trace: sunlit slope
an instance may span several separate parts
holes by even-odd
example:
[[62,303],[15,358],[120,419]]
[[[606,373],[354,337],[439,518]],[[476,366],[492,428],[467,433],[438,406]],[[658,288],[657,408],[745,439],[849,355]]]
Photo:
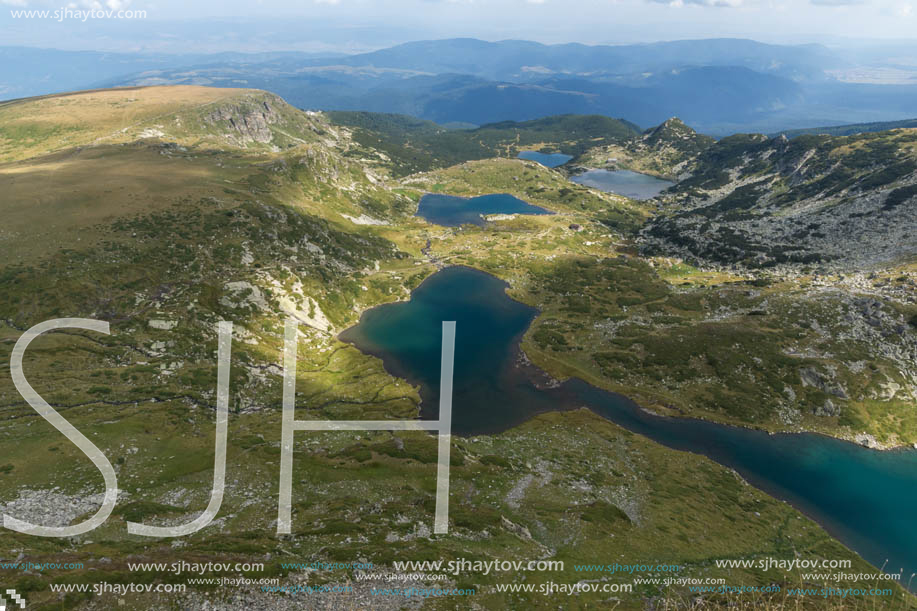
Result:
[[389,218],[411,205],[410,200],[391,191],[359,160],[350,155],[350,134],[329,124],[323,115],[296,110],[277,97],[266,92],[183,86],[95,91],[23,100],[0,106],[0,212],[5,220],[0,230],[0,242],[12,263],[28,261],[63,248],[78,248],[96,242],[108,233],[105,226],[116,219],[155,212],[172,206],[186,207],[203,199],[228,210],[251,200],[294,206],[315,215],[350,225],[349,217]]
[[219,168],[210,160],[177,160],[161,153],[162,148],[133,145],[67,151],[53,154],[34,160],[0,166],[0,189],[4,194],[0,207],[4,220],[0,235],[7,264],[29,261],[62,247],[75,248],[92,243],[107,233],[103,225],[122,217],[135,216],[164,208],[180,201],[197,200],[220,192],[235,181],[244,179],[248,173],[242,168]]
[[317,140],[319,119],[295,109],[273,94],[249,89],[220,89],[191,86],[129,88],[89,91],[32,98],[0,104],[0,162],[24,159],[66,148],[129,142],[141,139],[160,139],[188,146],[230,146],[249,149],[281,149]]
[[471,197],[493,193],[510,193],[528,202],[545,207],[555,212],[584,215],[574,220],[581,222],[586,218],[594,219],[618,230],[627,230],[642,226],[649,214],[646,207],[625,197],[603,192],[570,182],[563,173],[545,167],[535,162],[512,159],[494,159],[471,161],[444,169],[413,175],[402,182],[407,186],[433,192],[444,192],[465,197]]

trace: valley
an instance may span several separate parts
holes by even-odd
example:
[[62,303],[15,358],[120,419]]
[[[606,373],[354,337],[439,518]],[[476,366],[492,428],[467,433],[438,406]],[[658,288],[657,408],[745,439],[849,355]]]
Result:
[[[431,535],[436,440],[417,432],[308,433],[296,437],[293,536],[277,539],[273,533],[279,448],[283,320],[300,321],[297,412],[313,419],[410,419],[421,415],[421,385],[392,375],[381,361],[340,338],[372,307],[404,301],[439,269],[467,265],[508,283],[507,295],[532,309],[534,319],[521,338],[522,358],[558,382],[574,378],[627,397],[656,414],[699,419],[773,432],[816,432],[881,449],[917,444],[917,311],[912,223],[915,207],[912,129],[841,137],[708,139],[676,120],[643,132],[627,122],[593,117],[563,117],[453,131],[387,114],[301,112],[271,93],[184,86],[129,89],[49,97],[0,106],[0,182],[4,260],[0,269],[0,353],[5,363],[17,336],[34,324],[54,317],[79,316],[110,321],[112,336],[57,332],[35,341],[25,365],[36,390],[94,440],[116,466],[123,488],[117,516],[96,532],[69,540],[31,540],[8,531],[0,543],[3,558],[82,560],[90,570],[15,576],[13,584],[49,609],[55,603],[47,584],[163,577],[129,572],[126,562],[182,558],[264,559],[267,575],[303,585],[353,585],[341,604],[365,605],[369,585],[347,571],[298,572],[283,562],[362,559],[383,568],[400,559],[520,557],[565,560],[556,581],[579,580],[573,565],[606,563],[609,539],[623,563],[678,562],[681,575],[758,585],[797,583],[799,574],[717,568],[716,559],[790,555],[850,560],[862,573],[876,570],[796,509],[763,493],[712,459],[663,446],[584,409],[532,414],[521,406],[511,428],[453,437],[452,538]],[[57,513],[72,521],[90,512],[102,482],[91,465],[20,398],[6,375],[0,377],[0,475],[5,513]],[[216,323],[234,321],[227,497],[219,518],[207,529],[179,541],[142,541],[125,533],[124,519],[160,524],[183,522],[203,508],[211,485]],[[443,227],[414,216],[428,194],[469,198],[505,193],[553,214],[502,214],[483,223]],[[642,202],[570,182],[576,167],[637,171],[678,182],[657,198]],[[685,604],[695,593],[644,583],[619,608]],[[498,575],[452,576],[452,586],[476,588],[478,605],[506,603]],[[556,169],[516,158],[522,149],[564,153],[575,158]],[[562,597],[518,593],[508,600],[531,608],[555,608]],[[242,605],[273,605],[290,598],[253,588]],[[67,594],[66,605],[104,608],[113,598]],[[912,598],[896,585],[885,602],[905,609]],[[168,601],[140,594],[124,606],[141,609]],[[710,606],[730,605],[730,594],[703,595]],[[799,608],[837,608],[832,601],[805,600]],[[430,608],[451,608],[455,600],[428,599]],[[788,606],[782,593],[765,602]],[[582,595],[583,607],[601,599]]]

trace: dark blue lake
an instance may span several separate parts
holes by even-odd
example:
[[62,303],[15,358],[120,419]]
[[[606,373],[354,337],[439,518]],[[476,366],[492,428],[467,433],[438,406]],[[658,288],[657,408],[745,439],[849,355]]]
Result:
[[481,215],[502,214],[527,214],[534,215],[553,214],[548,210],[528,203],[509,194],[494,194],[468,198],[438,194],[425,194],[420,201],[417,215],[433,223],[444,226],[460,226],[464,224],[472,224],[483,226],[485,222]]
[[470,268],[451,267],[434,274],[413,292],[411,301],[381,306],[365,313],[358,325],[342,333],[342,339],[382,358],[389,372],[421,385],[422,418],[437,418],[442,321],[457,321],[453,407],[453,433],[464,435],[495,433],[513,427],[540,412],[585,407],[625,428],[667,446],[704,455],[739,472],[746,480],[773,496],[790,502],[874,565],[895,573],[902,568],[904,585],[917,566],[917,450],[881,452],[816,434],[773,434],[690,419],[663,418],[644,411],[624,396],[604,391],[574,378],[554,388],[544,387],[545,373],[521,361],[518,341],[536,315],[536,310],[508,298],[503,281]]
[[653,176],[626,170],[619,170],[611,171],[598,169],[589,171],[571,178],[573,182],[608,192],[639,200],[651,199],[675,183],[660,179]]
[[543,153],[535,151],[523,151],[519,153],[518,158],[537,162],[547,167],[552,168],[558,167],[573,159],[573,156],[559,153]]

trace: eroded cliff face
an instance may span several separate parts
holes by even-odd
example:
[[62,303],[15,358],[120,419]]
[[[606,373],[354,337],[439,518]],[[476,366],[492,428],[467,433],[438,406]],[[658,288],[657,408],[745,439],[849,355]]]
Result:
[[213,110],[204,117],[205,123],[226,129],[229,136],[241,144],[257,142],[263,144],[271,143],[275,136],[269,126],[279,122],[280,116],[275,110],[270,101],[266,99],[258,101],[254,100],[223,105]]

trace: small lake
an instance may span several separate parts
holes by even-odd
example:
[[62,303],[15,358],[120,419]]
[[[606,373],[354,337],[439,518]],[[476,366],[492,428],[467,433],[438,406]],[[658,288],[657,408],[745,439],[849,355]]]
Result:
[[493,194],[470,198],[438,194],[426,194],[421,198],[416,216],[419,216],[434,224],[453,227],[468,224],[483,226],[485,222],[481,215],[502,214],[519,214],[538,215],[553,214],[548,210],[528,203],[509,194]]
[[365,312],[359,324],[343,332],[341,339],[383,359],[387,371],[421,386],[422,419],[437,418],[442,321],[457,321],[453,405],[453,432],[460,435],[494,434],[511,428],[541,412],[585,407],[625,428],[671,448],[699,453],[736,470],[749,482],[773,496],[788,501],[874,565],[894,572],[903,568],[903,585],[917,568],[917,450],[879,452],[825,436],[813,434],[776,434],[717,424],[701,420],[659,417],[643,410],[624,396],[602,390],[575,379],[551,388],[544,373],[522,360],[518,342],[538,312],[506,296],[506,283],[486,273],[463,267],[450,267],[431,276],[412,293],[411,301],[381,306]]
[[559,153],[543,153],[535,151],[523,151],[519,153],[518,158],[536,162],[549,168],[554,168],[562,165],[573,159],[573,156]]
[[619,170],[611,171],[600,169],[595,169],[570,178],[573,182],[598,189],[602,191],[614,193],[633,199],[644,200],[653,198],[675,183],[657,178],[649,175],[626,170]]

